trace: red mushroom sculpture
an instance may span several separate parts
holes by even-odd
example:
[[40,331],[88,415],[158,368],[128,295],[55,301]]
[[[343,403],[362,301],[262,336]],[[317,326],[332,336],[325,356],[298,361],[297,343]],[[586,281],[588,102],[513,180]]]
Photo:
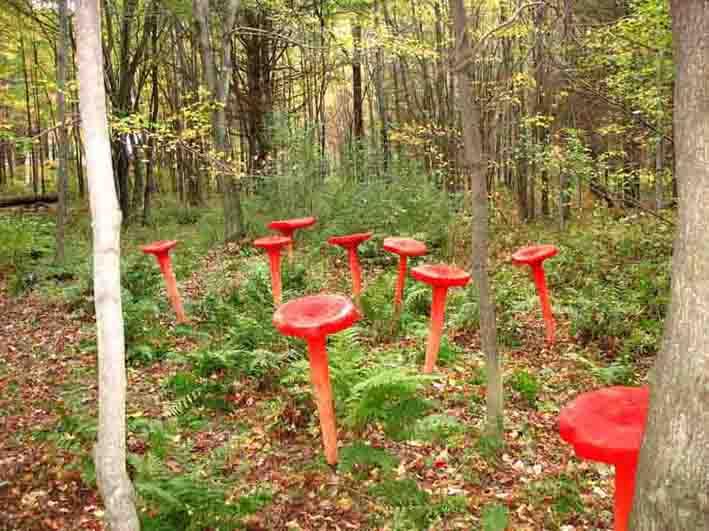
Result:
[[347,328],[359,319],[360,315],[351,300],[344,296],[323,294],[303,297],[288,302],[279,307],[274,314],[273,323],[278,330],[285,335],[299,337],[305,340],[308,346],[312,382],[319,414],[325,454],[327,462],[332,465],[337,464],[337,438],[332,393],[329,376],[328,358],[326,348],[327,336]]
[[470,274],[464,270],[456,267],[443,264],[437,265],[424,265],[416,267],[411,270],[411,276],[417,280],[431,285],[433,289],[430,329],[423,373],[431,373],[435,366],[439,349],[443,327],[447,292],[450,287],[463,287],[470,281]]
[[562,438],[573,446],[576,454],[580,458],[603,462],[615,466],[615,490],[614,527],[615,531],[626,531],[632,504],[638,455],[644,431],[649,401],[649,391],[647,387],[640,388],[616,386],[582,394],[562,409],[559,419],[559,431]]
[[147,254],[151,254],[155,256],[157,260],[166,285],[166,289],[168,297],[175,312],[178,323],[186,323],[187,319],[182,304],[176,283],[176,279],[172,268],[170,256],[170,250],[177,245],[178,240],[161,240],[141,247],[142,251]]
[[545,260],[554,256],[558,253],[558,249],[552,245],[536,245],[522,248],[515,252],[512,256],[512,262],[516,265],[529,265],[532,271],[533,277],[537,291],[539,297],[546,329],[546,341],[550,344],[554,344],[556,325],[549,300],[544,271],[543,264]]
[[253,244],[257,247],[262,248],[267,252],[269,259],[272,289],[272,293],[275,306],[280,306],[282,297],[281,274],[280,268],[281,258],[281,252],[282,248],[289,245],[292,241],[291,237],[279,236],[268,236],[254,240]]
[[[268,228],[278,231],[284,236],[290,237],[294,240],[294,231],[311,226],[316,222],[316,218],[312,217],[297,218],[285,220],[276,220],[269,223]],[[294,244],[292,241],[288,247],[289,260],[293,260],[293,252]]]
[[358,300],[361,292],[361,269],[358,258],[358,246],[363,242],[371,238],[373,233],[369,232],[366,233],[357,233],[344,236],[336,236],[328,239],[328,243],[345,248],[348,252],[349,263],[352,277],[352,293],[355,300]]
[[400,256],[397,281],[395,289],[394,302],[394,321],[398,318],[402,308],[403,294],[407,271],[407,267],[408,257],[412,257],[425,255],[427,251],[426,245],[422,242],[411,238],[397,237],[389,237],[384,239],[383,246],[386,251],[396,254]]

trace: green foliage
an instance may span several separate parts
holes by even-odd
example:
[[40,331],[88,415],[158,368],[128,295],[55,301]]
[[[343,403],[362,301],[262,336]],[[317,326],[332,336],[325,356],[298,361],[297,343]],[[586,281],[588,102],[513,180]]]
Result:
[[498,435],[490,433],[492,434],[482,434],[475,445],[477,451],[483,458],[489,461],[496,461],[499,457],[504,447],[504,440]]
[[396,525],[396,529],[430,529],[434,521],[442,519],[449,515],[467,512],[467,500],[465,496],[445,496],[439,501],[432,501],[430,496],[425,490],[421,489],[413,479],[386,479],[370,488],[370,493],[379,498],[384,503],[395,509],[394,518]]
[[507,507],[499,504],[491,504],[484,507],[482,511],[482,517],[481,521],[482,525],[482,531],[504,531],[508,528],[509,522],[509,511]]
[[414,436],[416,439],[434,442],[452,444],[456,438],[460,436],[465,432],[466,428],[457,418],[443,414],[433,414],[425,417],[417,421],[414,428]]
[[372,469],[378,469],[386,473],[394,469],[399,464],[399,459],[381,448],[377,448],[360,442],[356,442],[348,446],[342,448],[339,452],[339,461],[338,468],[345,472],[352,472],[368,474]]
[[6,215],[0,214],[0,261],[0,273],[4,268],[9,271],[9,280],[8,287],[11,294],[17,296],[36,286],[42,279],[48,263],[53,256],[53,225],[45,217],[28,215]]
[[427,504],[430,499],[430,495],[419,487],[415,480],[411,479],[387,479],[375,485],[370,490],[371,494],[379,498],[388,505],[401,508],[410,508]]
[[361,428],[371,423],[378,422],[382,423],[385,433],[396,439],[406,438],[411,435],[411,429],[413,422],[429,409],[431,405],[429,401],[421,397],[421,392],[425,384],[433,380],[431,376],[421,374],[414,370],[408,370],[400,368],[384,368],[379,369],[370,376],[352,387],[352,392],[347,404],[347,422],[357,428]]
[[197,531],[208,528],[216,530],[227,531],[238,527],[241,519],[260,510],[271,502],[273,494],[264,490],[257,490],[250,494],[231,501],[228,484],[213,477],[208,479],[196,472],[190,474],[176,475],[168,472],[154,455],[149,453],[145,456],[129,455],[129,463],[135,471],[134,484],[144,506],[141,516],[141,528],[153,531],[172,531],[176,530]]
[[128,256],[122,262],[122,270],[121,281],[122,287],[130,293],[135,299],[144,298],[157,298],[159,291],[163,284],[163,279],[155,259],[151,256],[136,253]]
[[562,474],[557,477],[544,479],[530,484],[528,488],[528,492],[533,504],[538,505],[547,500],[551,500],[551,508],[556,518],[561,521],[566,517],[583,513],[584,509],[583,503],[577,481],[564,474]]
[[526,402],[531,407],[535,407],[540,387],[540,383],[535,375],[525,370],[516,370],[509,379],[510,387],[519,394]]

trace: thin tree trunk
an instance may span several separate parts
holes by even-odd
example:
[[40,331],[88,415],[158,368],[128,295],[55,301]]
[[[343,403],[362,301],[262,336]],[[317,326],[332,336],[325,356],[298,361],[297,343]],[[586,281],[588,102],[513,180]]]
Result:
[[[194,0],[195,14],[198,23],[200,44],[202,51],[204,73],[208,88],[217,105],[213,115],[213,134],[215,146],[223,160],[227,160],[231,151],[227,133],[226,114],[225,107],[233,70],[231,49],[233,37],[231,33],[234,26],[236,12],[239,6],[239,0],[230,0],[226,3],[222,29],[223,47],[221,73],[217,75],[212,46],[210,41],[209,18],[209,0]],[[218,169],[217,173],[223,196],[223,209],[225,221],[225,241],[241,238],[244,229],[240,185],[233,177]]]
[[[155,137],[151,134],[148,140],[148,161],[146,167],[146,178],[143,202],[142,224],[145,225],[149,224],[151,213],[152,195],[155,186],[154,181],[154,168],[156,160],[155,145]],[[151,106],[151,130],[154,129],[154,124],[157,122],[159,106],[158,64],[156,60],[152,67],[152,88],[150,104]],[[152,52],[156,57],[158,53],[157,41],[158,37],[157,24],[153,29],[152,42]],[[178,146],[177,150],[181,149]]]
[[703,0],[670,0],[677,75],[674,98],[674,141],[678,187],[679,215],[673,258],[671,300],[662,346],[654,368],[648,417],[639,462],[633,512],[630,528],[636,531],[708,531],[709,527],[709,249],[705,241],[709,226],[706,210],[709,197],[709,169],[706,158],[709,134],[706,118],[709,113],[709,4]]
[[351,140],[354,168],[354,175],[355,181],[359,179],[362,172],[362,155],[364,136],[363,103],[363,99],[361,53],[361,48],[362,28],[358,21],[352,28],[353,47],[352,58],[352,83],[353,105],[353,119]]
[[120,281],[120,237],[121,215],[114,185],[108,129],[101,40],[101,27],[98,0],[78,0],[76,8],[78,78],[82,130],[85,138],[90,201],[93,229],[94,296],[97,321],[99,405],[98,438],[94,454],[98,485],[106,510],[106,519],[112,531],[138,531],[140,527],[135,505],[135,494],[126,469],[126,429],[125,414],[126,392],[125,350]]
[[[34,130],[32,118],[32,113],[30,99],[30,86],[29,69],[27,65],[27,56],[24,44],[24,38],[20,35],[20,47],[22,58],[23,77],[25,86],[25,100],[27,123],[27,133],[30,137],[34,136]],[[31,162],[31,181],[34,194],[38,196],[39,192],[37,173],[38,175],[36,160],[34,145],[32,142],[29,147],[29,157],[25,157],[25,174],[28,175],[28,162]]]
[[[503,408],[502,373],[497,348],[495,317],[495,307],[488,274],[488,244],[489,240],[487,180],[480,129],[480,111],[475,102],[472,81],[465,70],[456,73],[459,98],[463,115],[463,141],[464,145],[463,160],[464,170],[471,180],[472,204],[472,265],[473,281],[478,288],[479,300],[481,347],[486,356],[487,376],[487,429],[491,434],[500,435],[502,430]],[[456,55],[460,59],[471,49],[467,26],[467,16],[463,0],[452,0],[451,10],[453,14],[457,46]]]
[[[33,57],[34,59],[32,71],[33,83],[33,95],[35,110],[36,125],[38,135],[42,130],[42,118],[39,101],[39,82],[37,78],[39,63],[36,41],[34,39],[32,43],[33,49]],[[39,155],[39,164],[40,188],[42,196],[46,194],[45,161],[45,150],[44,146],[45,138],[43,134],[38,140],[38,147],[37,151]]]
[[57,66],[57,115],[60,126],[58,130],[59,139],[58,144],[58,154],[57,181],[56,185],[58,197],[58,203],[56,219],[56,247],[55,262],[60,265],[64,263],[65,255],[65,231],[67,204],[67,190],[68,186],[67,165],[69,141],[65,118],[66,111],[65,104],[67,50],[69,46],[68,37],[68,23],[67,0],[58,0],[58,33],[56,54]]

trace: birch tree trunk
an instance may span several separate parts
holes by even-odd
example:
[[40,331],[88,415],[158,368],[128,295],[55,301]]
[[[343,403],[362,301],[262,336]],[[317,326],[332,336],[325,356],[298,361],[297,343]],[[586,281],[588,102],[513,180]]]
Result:
[[[488,244],[489,238],[487,178],[480,129],[481,113],[475,102],[472,82],[466,70],[456,69],[455,73],[462,113],[464,153],[462,157],[464,174],[470,179],[470,187],[472,194],[472,267],[473,281],[478,289],[479,300],[481,347],[486,357],[487,375],[487,428],[490,433],[498,435],[502,432],[503,406],[502,377],[499,357],[497,352],[495,308],[488,275]],[[452,8],[457,45],[456,56],[460,63],[471,49],[467,28],[467,16],[463,0],[452,0]]]
[[709,123],[706,118],[709,113],[709,4],[704,0],[671,0],[671,11],[677,73],[674,102],[674,141],[678,187],[679,217],[673,257],[671,302],[662,347],[656,362],[646,429],[639,462],[631,528],[637,531],[709,531],[709,249],[706,238],[709,222],[706,212],[709,202]]
[[65,256],[65,231],[67,203],[67,189],[68,185],[67,172],[68,146],[69,148],[68,135],[65,121],[66,109],[65,101],[66,79],[67,51],[69,45],[68,32],[68,19],[67,0],[58,0],[58,32],[56,57],[57,65],[57,116],[60,126],[58,130],[59,139],[58,152],[58,161],[56,185],[58,197],[58,204],[56,222],[56,247],[55,262],[63,265]]
[[81,125],[85,140],[89,196],[93,229],[94,294],[96,309],[98,352],[99,413],[98,440],[94,452],[98,486],[106,509],[106,519],[112,531],[139,531],[139,522],[135,506],[134,491],[126,470],[126,433],[125,414],[126,386],[124,334],[120,284],[120,238],[121,216],[114,182],[107,120],[101,40],[101,29],[98,0],[79,0],[76,11],[78,73]]

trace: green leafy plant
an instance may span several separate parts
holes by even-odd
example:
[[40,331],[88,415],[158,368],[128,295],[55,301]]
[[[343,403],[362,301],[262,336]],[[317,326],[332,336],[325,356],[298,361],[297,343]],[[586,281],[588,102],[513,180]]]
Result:
[[530,407],[535,407],[540,388],[539,381],[535,375],[525,370],[516,370],[509,379],[509,383],[513,390],[517,392]]
[[508,528],[509,522],[509,511],[507,507],[499,504],[491,504],[493,505],[488,505],[483,508],[481,522],[483,531],[504,531]]
[[339,453],[339,463],[338,468],[345,472],[355,472],[361,474],[366,474],[370,471],[376,468],[386,473],[395,468],[399,464],[399,459],[383,449],[374,447],[361,442],[357,442],[342,448]]
[[385,431],[388,435],[397,439],[408,437],[411,433],[413,422],[429,409],[431,405],[429,401],[421,398],[421,392],[425,384],[431,382],[435,377],[399,368],[381,368],[371,376],[353,386],[351,395],[347,402],[347,422],[358,429],[374,422],[381,422]]
[[448,441],[450,443],[451,439],[461,435],[465,432],[465,426],[456,418],[448,415],[440,414],[433,414],[425,417],[416,422],[414,429],[414,435],[417,439],[435,442],[444,442]]

